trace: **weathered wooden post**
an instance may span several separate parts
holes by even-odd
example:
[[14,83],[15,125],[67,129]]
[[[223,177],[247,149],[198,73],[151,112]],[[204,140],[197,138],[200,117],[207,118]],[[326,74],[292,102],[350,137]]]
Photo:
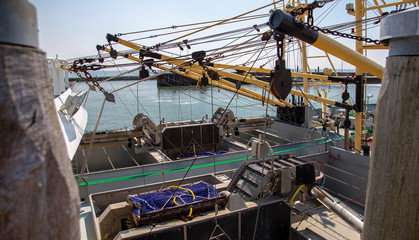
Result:
[[0,2],[0,235],[2,239],[79,239],[79,201],[78,194],[64,142],[53,103],[53,97],[52,84],[49,79],[48,72],[48,64],[44,53],[38,48],[38,32],[35,8],[25,0],[8,0]]
[[368,183],[364,230],[361,239],[419,239],[419,193],[418,189],[419,177],[419,34],[419,8],[417,7],[384,18],[381,23],[381,40],[389,41],[389,56],[386,63],[386,68],[377,105],[370,171]]

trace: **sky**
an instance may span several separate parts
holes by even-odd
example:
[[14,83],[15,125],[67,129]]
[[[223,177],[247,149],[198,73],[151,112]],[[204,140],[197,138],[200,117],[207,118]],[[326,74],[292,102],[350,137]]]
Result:
[[[230,18],[273,2],[266,0],[233,0],[192,1],[182,0],[170,1],[166,0],[156,1],[122,0],[118,1],[102,0],[75,0],[69,1],[47,0],[28,0],[37,8],[40,48],[50,57],[58,56],[63,59],[92,55],[97,53],[95,46],[99,44],[106,44],[105,35],[109,33],[121,33],[198,22]],[[354,21],[354,17],[346,13],[345,6],[349,1],[341,0],[323,21],[319,22],[321,18],[317,18],[328,5],[314,13],[315,22],[321,26],[326,26],[344,22]],[[367,53],[370,57],[381,65],[385,64],[386,51],[375,51]],[[322,68],[329,64],[323,59],[311,64],[311,68],[318,66]],[[338,68],[353,68],[351,65],[338,61]],[[356,44],[351,40],[343,40],[342,42],[353,48]],[[378,27],[371,31],[373,38],[378,38]],[[274,7],[268,7],[256,13],[267,13]],[[312,54],[316,54],[316,50],[310,50]],[[159,40],[153,39],[155,45]],[[153,45],[152,41],[146,43]]]

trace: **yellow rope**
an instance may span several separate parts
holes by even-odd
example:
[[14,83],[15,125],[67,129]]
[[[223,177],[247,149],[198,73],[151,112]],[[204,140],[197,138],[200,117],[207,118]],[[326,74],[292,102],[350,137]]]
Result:
[[[186,188],[175,186],[170,186],[167,188],[177,188],[183,190],[189,191],[192,195],[193,196],[193,200],[195,200],[195,195],[192,190]],[[178,205],[176,206],[181,205],[179,204],[175,201],[176,197],[174,197],[173,201],[175,205]],[[189,216],[193,215],[192,214],[192,210],[193,211],[191,207],[190,210]]]
[[298,193],[304,186],[304,184],[303,184],[301,185],[300,185],[294,193],[289,202],[290,206],[292,206],[294,201],[294,199]]
[[195,157],[196,159],[197,157],[195,149],[195,144],[193,144],[193,148]]

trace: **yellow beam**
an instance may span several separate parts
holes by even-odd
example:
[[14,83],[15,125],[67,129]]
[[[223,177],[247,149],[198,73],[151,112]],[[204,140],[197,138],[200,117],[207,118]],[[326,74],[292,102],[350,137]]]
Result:
[[411,3],[419,3],[419,1],[417,0],[404,0],[406,1],[402,1],[391,3],[380,5],[364,8],[361,9],[363,12],[372,10],[385,8],[388,7],[401,5]]
[[[306,42],[302,41],[302,47],[300,47],[300,50],[302,54],[303,73],[307,74],[307,68],[310,72],[311,75],[311,71],[308,64],[307,59],[307,53],[306,49],[307,45]],[[303,84],[304,92],[308,92],[309,91],[308,87],[309,87],[308,83],[308,79],[307,77],[303,77]],[[304,103],[304,105],[309,105],[309,104],[308,100],[305,100]]]
[[309,56],[306,58],[323,58],[327,56],[325,56]]
[[365,49],[389,49],[389,46],[380,45],[372,44],[369,44],[361,46]]
[[[378,9],[378,10],[381,16],[383,13],[383,12],[381,8]],[[375,4],[375,5],[379,5],[378,1],[377,0],[373,0]]]
[[[326,121],[326,104],[324,103],[322,103],[322,117],[323,121]],[[327,91],[326,93],[325,89],[322,88],[321,91],[321,96],[326,98],[327,96]]]
[[[269,92],[269,84],[270,83],[258,80],[255,78],[250,76],[244,77],[238,74],[231,73],[226,71],[223,71],[213,67],[208,67],[208,69],[215,71],[221,76],[231,78],[240,81],[250,83],[254,85],[259,86]],[[291,94],[303,97],[306,99],[310,99],[332,105],[336,105],[336,102],[332,100],[323,98],[307,93],[302,93],[298,91],[291,89]],[[169,56],[161,54],[161,60],[168,62],[169,64],[180,65],[188,62],[183,60],[175,59]],[[181,67],[189,69],[192,71],[198,71],[202,72],[202,67],[196,64],[192,64],[191,66],[183,66]],[[119,43],[128,47],[129,46],[124,43],[128,41],[123,41],[119,37],[118,43]],[[128,59],[133,59],[134,57],[128,55]],[[132,43],[129,45],[137,45]],[[138,50],[142,48],[138,45],[139,49]],[[132,48],[137,50],[137,48]]]
[[292,72],[291,75],[297,77],[304,77],[326,81],[328,80],[328,76],[324,75],[313,74],[305,73],[296,72]]
[[[339,85],[339,83],[337,83],[329,81],[323,81],[321,82],[309,82],[308,85],[311,86],[330,86]],[[304,83],[300,82],[293,82],[293,85],[301,85]]]
[[[237,91],[235,84],[225,80],[215,81],[209,80],[209,84],[214,86],[219,87],[232,92],[237,92],[242,95],[261,101],[268,102],[268,98],[265,98],[260,94],[251,90],[242,87]],[[188,77],[197,81],[199,81],[202,76],[201,71],[202,73],[202,69],[199,65],[199,72],[197,69],[193,70],[189,69],[189,71],[185,72],[180,71],[176,70],[171,70],[176,74]],[[269,104],[277,106],[287,106],[292,107],[292,104],[285,101],[280,101],[269,98]],[[157,64],[153,64],[153,68],[154,67],[164,70],[168,70],[171,68],[161,65]],[[143,61],[139,58],[129,55],[128,59],[142,63]],[[104,51],[110,52],[110,48],[105,48]],[[123,56],[125,55],[122,53],[118,52],[118,55]],[[188,69],[188,66],[183,68]]]
[[339,76],[330,58],[328,53],[326,51],[325,54],[328,60],[331,65],[332,68],[334,72],[336,77],[338,77]]
[[307,101],[308,101],[308,99],[316,101],[327,104],[334,105],[336,104],[336,101],[335,101],[321,97],[320,97],[306,93],[292,89],[291,90],[291,94],[302,97]]
[[301,40],[302,44],[300,44],[300,40],[297,40],[297,44],[299,45],[299,48],[303,56],[302,58],[303,60],[303,72],[306,73],[307,73],[307,69],[312,75],[312,73],[307,61],[306,46],[306,42],[302,41]]
[[[270,74],[271,70],[271,69],[262,68],[258,67],[254,67],[240,66],[224,64],[214,63],[213,66],[217,68],[228,69],[232,69],[242,71],[249,71],[259,73],[263,73]],[[296,72],[291,72],[291,75],[295,77],[304,77],[322,80],[328,80],[328,76],[324,75],[312,74]]]
[[384,67],[371,60],[360,54],[354,51],[348,47],[329,37],[324,34],[319,32],[318,39],[312,45],[329,53],[347,62],[368,72],[382,79],[384,71]]
[[[268,102],[268,98],[265,98],[260,94],[244,87],[242,87],[237,91],[236,85],[233,83],[226,80],[221,79],[217,81],[214,81],[210,79],[209,84],[214,86],[219,87],[232,92],[236,92],[244,96],[245,96],[264,102],[277,106],[283,106],[287,105],[292,107],[291,103],[286,102],[282,102],[269,98]],[[182,71],[177,70],[173,70],[174,73],[193,79],[199,82],[202,76],[202,75],[193,71],[182,72]],[[170,68],[160,65],[159,65],[155,67],[157,67],[163,70],[169,70]]]
[[140,45],[133,43],[129,41],[124,40],[120,38],[118,38],[118,43],[130,48],[135,49],[133,50],[141,51],[139,50],[143,49]]

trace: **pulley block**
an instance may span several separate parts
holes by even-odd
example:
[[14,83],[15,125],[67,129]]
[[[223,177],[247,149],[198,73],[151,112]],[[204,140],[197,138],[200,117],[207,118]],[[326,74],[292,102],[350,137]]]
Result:
[[118,55],[116,50],[115,49],[111,49],[110,54],[110,56],[114,59],[116,59]]
[[140,78],[141,79],[143,79],[149,77],[149,71],[143,67],[139,72]]
[[344,122],[344,127],[345,129],[349,129],[351,125],[351,121],[349,119],[345,119]]
[[94,85],[90,84],[88,84],[90,92],[91,91],[96,91],[96,87]]
[[208,78],[206,77],[202,77],[200,81],[200,86],[202,87],[203,86],[207,86],[208,84]]
[[208,70],[207,73],[212,80],[219,80],[219,75],[216,71],[210,70]]
[[115,103],[115,97],[112,93],[104,92],[105,97],[106,101]]
[[154,59],[145,59],[143,62],[144,64],[150,68],[151,68],[154,62]]
[[266,32],[262,34],[262,36],[261,40],[264,41],[269,41],[270,40],[272,35],[272,31],[268,32]]
[[198,52],[194,52],[192,53],[192,57],[196,62],[197,60],[200,64],[206,56],[206,52],[204,51],[196,51]]
[[236,81],[236,89],[240,89],[242,85],[242,81]]
[[275,70],[271,71],[270,80],[271,87],[271,91],[274,96],[279,99],[285,100],[286,98],[289,94],[291,90],[292,86],[292,82],[291,71],[285,67],[285,60],[280,59],[276,61],[276,63]]
[[348,92],[347,93],[346,91],[342,93],[342,102],[344,102],[348,100],[350,96]]

